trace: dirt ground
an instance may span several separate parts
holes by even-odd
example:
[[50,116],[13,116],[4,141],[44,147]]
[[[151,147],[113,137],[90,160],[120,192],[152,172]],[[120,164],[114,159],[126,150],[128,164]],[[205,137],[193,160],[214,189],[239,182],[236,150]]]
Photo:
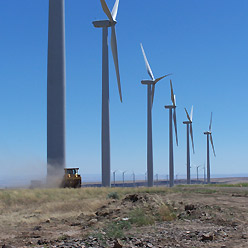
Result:
[[[183,247],[187,248],[212,247],[248,248],[248,187],[209,187],[196,185],[191,187],[182,186],[171,189],[166,188],[142,189],[109,189],[105,192],[98,193],[96,188],[93,195],[88,188],[87,197],[84,189],[63,191],[66,197],[58,198],[59,191],[45,199],[43,195],[48,193],[44,190],[35,191],[35,198],[32,191],[25,191],[25,202],[13,201],[12,194],[21,194],[18,190],[11,192],[0,191],[2,195],[0,209],[0,247],[117,247]],[[45,200],[39,202],[41,198]]]

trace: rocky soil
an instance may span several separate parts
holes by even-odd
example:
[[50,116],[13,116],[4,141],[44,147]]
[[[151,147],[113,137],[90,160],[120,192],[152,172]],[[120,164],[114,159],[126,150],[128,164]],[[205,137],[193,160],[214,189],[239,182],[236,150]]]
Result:
[[248,190],[236,188],[228,189],[208,189],[182,188],[169,193],[140,193],[128,194],[118,200],[118,194],[113,193],[108,200],[92,213],[80,213],[74,218],[68,218],[62,219],[50,218],[45,221],[36,223],[36,225],[24,223],[20,226],[12,227],[5,226],[10,232],[0,232],[0,247],[82,247],[113,247],[117,248],[126,247],[183,247],[187,248],[212,247],[248,248]]

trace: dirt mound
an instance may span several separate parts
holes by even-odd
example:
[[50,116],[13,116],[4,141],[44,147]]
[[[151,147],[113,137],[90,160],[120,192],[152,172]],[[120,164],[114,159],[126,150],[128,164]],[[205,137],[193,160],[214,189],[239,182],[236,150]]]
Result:
[[129,217],[130,213],[136,209],[141,209],[145,212],[153,215],[153,214],[157,213],[159,209],[163,206],[165,206],[165,203],[160,199],[162,198],[156,195],[142,194],[130,194],[126,196],[121,200],[110,200],[108,204],[109,205],[104,205],[99,208],[95,213],[97,220],[100,221],[104,218],[105,219],[114,220],[118,220]]

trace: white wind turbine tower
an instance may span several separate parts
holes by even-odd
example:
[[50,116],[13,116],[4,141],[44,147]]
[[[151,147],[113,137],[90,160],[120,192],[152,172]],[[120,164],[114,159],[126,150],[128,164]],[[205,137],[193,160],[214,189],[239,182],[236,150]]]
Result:
[[110,165],[110,137],[109,114],[109,72],[108,49],[108,29],[110,26],[112,31],[111,36],[111,46],[113,58],[115,66],[116,73],[119,93],[120,97],[120,101],[122,102],[122,98],[120,78],[119,70],[118,57],[116,35],[115,29],[117,12],[118,10],[119,0],[116,0],[115,4],[111,13],[105,1],[106,0],[100,0],[103,10],[109,19],[109,20],[94,21],[93,24],[96,28],[102,28],[102,89],[102,135],[101,139],[102,161],[102,186],[107,187],[111,187],[111,181],[110,172],[111,174]]
[[[172,119],[173,117],[175,132],[177,147],[178,145],[177,126],[176,115],[176,97],[174,94],[172,85],[172,81],[170,80],[171,93],[171,97],[172,105],[168,105],[164,107],[167,109],[169,109],[169,171],[170,187],[173,187],[174,185],[174,167],[173,148],[173,135],[172,126],[173,124]],[[172,112],[173,109],[173,114]]]
[[190,143],[189,139],[189,135],[191,136],[192,146],[193,152],[194,154],[194,149],[193,132],[192,124],[193,116],[193,105],[191,109],[191,114],[189,115],[185,107],[185,111],[188,119],[188,121],[185,121],[182,123],[187,125],[187,184],[189,184],[191,183],[190,174],[190,147],[189,143]]
[[209,146],[209,138],[212,146],[212,147],[215,158],[216,156],[213,142],[212,133],[212,113],[211,111],[210,123],[209,127],[209,131],[203,133],[206,135],[207,135],[207,182],[209,185],[210,181],[210,161]]
[[49,0],[49,9],[48,48],[47,71],[47,179],[49,183],[54,183],[54,177],[62,177],[65,165],[66,165],[66,158],[65,123],[66,89],[65,43],[65,13],[64,0]]
[[147,87],[148,91],[147,92],[147,102],[148,100],[147,107],[147,177],[148,187],[153,187],[153,159],[153,155],[152,134],[152,107],[154,98],[155,88],[156,83],[163,79],[172,74],[168,74],[159,78],[155,79],[145,54],[142,44],[141,43],[141,47],[144,58],[147,71],[151,79],[152,80],[142,80],[141,83],[148,86]]

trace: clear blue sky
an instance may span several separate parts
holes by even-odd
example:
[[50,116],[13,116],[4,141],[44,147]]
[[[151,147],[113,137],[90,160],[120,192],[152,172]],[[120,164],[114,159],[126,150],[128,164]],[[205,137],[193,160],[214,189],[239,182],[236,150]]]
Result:
[[[179,147],[174,146],[175,164],[175,173],[186,174],[186,128],[182,123],[186,118],[184,107],[189,110],[194,104],[194,118],[193,123],[196,154],[191,156],[193,164],[203,164],[206,159],[206,138],[202,133],[208,129],[211,110],[213,113],[213,136],[217,157],[211,153],[212,174],[248,173],[248,143],[247,114],[248,100],[247,95],[248,87],[247,80],[248,46],[248,2],[244,0],[235,1],[227,0],[172,0],[144,0],[128,1],[120,0],[116,26],[123,97],[123,103],[120,104],[112,56],[110,52],[110,105],[111,127],[111,157],[112,169],[128,170],[143,174],[146,170],[146,129],[147,89],[140,81],[148,78],[139,43],[142,42],[155,77],[171,73],[178,105],[177,112],[179,140]],[[11,167],[17,173],[46,175],[46,88],[48,24],[48,0],[0,0],[0,76],[1,80],[0,89],[0,163],[3,170],[0,177]],[[66,14],[66,59],[67,93],[66,116],[67,166],[79,166],[82,174],[100,173],[101,81],[101,30],[93,28],[92,21],[107,18],[101,9],[100,0],[65,0]],[[170,103],[169,79],[165,79],[157,84],[153,110],[154,173],[168,174],[168,113],[163,106]],[[107,0],[108,5],[112,8],[115,0]]]

